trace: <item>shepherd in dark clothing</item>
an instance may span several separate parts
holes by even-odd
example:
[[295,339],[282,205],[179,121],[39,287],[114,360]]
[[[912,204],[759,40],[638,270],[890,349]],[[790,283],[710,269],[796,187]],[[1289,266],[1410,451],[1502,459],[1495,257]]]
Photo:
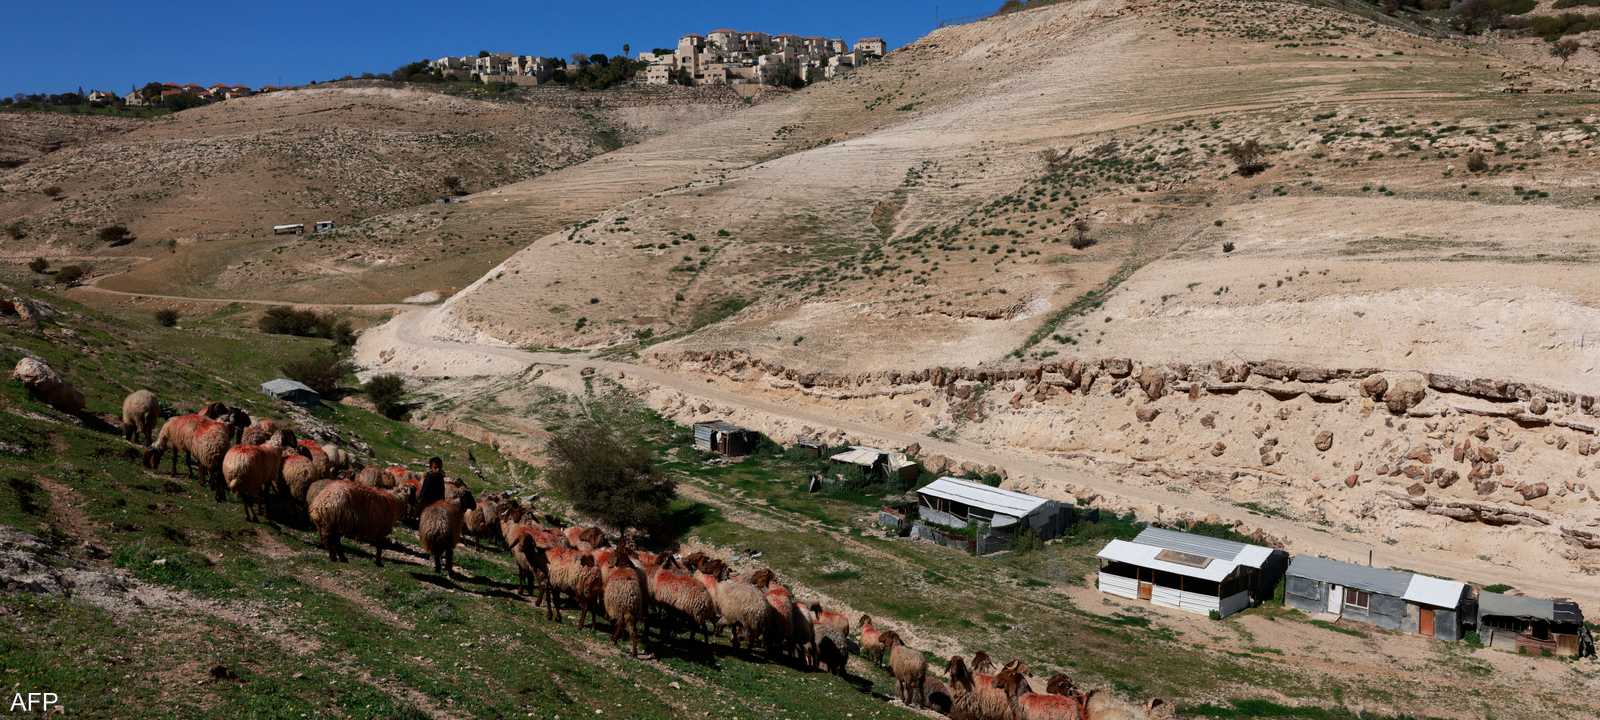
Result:
[[438,457],[431,457],[428,462],[428,469],[422,480],[416,508],[420,509],[428,507],[431,503],[445,499],[445,476],[442,464],[442,459]]

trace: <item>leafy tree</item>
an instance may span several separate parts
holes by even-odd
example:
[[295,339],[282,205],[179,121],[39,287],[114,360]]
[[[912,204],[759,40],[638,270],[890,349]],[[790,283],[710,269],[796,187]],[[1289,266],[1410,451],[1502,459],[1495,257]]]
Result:
[[97,238],[113,247],[126,245],[130,243],[134,240],[134,236],[128,228],[121,224],[117,224],[101,228],[97,233]]
[[49,267],[49,262],[45,259],[41,257],[37,257],[28,262],[28,268],[33,272],[39,274],[45,273]]
[[157,323],[163,327],[175,327],[179,319],[179,314],[175,309],[167,308],[156,310],[154,316]]
[[57,271],[55,277],[56,281],[62,284],[70,286],[76,285],[88,274],[84,267],[77,265],[69,265],[61,268]]
[[1503,16],[1497,4],[1491,0],[1464,0],[1455,6],[1454,15],[1457,28],[1463,32],[1472,33],[1481,25],[1486,29],[1499,23]]
[[286,363],[281,369],[285,376],[298,381],[324,395],[332,395],[338,391],[340,382],[353,368],[339,347],[328,346],[315,349],[304,356]]
[[1096,241],[1088,236],[1088,232],[1090,228],[1089,223],[1086,218],[1080,217],[1072,220],[1071,227],[1075,233],[1074,237],[1071,239],[1070,244],[1074,249],[1085,249],[1095,244]]
[[1241,175],[1248,177],[1263,171],[1267,166],[1264,147],[1255,139],[1250,139],[1240,143],[1229,143],[1225,151],[1236,165],[1237,172]]
[[557,431],[546,446],[549,459],[548,476],[551,486],[571,503],[578,512],[594,517],[616,528],[661,529],[666,509],[676,495],[675,484],[655,467],[653,451],[632,430],[632,424],[612,411],[601,409],[593,416],[577,420]]
[[397,418],[403,415],[406,408],[404,379],[398,374],[381,374],[371,377],[363,386],[363,391],[379,412],[390,418]]
[[1566,38],[1551,44],[1550,53],[1553,57],[1559,58],[1564,66],[1570,58],[1576,54],[1582,47],[1576,39],[1570,38]]

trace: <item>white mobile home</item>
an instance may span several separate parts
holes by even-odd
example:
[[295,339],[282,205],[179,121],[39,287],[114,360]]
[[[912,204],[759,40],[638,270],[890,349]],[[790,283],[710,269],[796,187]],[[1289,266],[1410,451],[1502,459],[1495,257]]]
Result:
[[304,234],[305,228],[304,223],[298,223],[294,224],[273,225],[273,232],[275,235],[294,234],[299,235]]
[[1158,528],[1146,528],[1133,541],[1113,540],[1097,554],[1101,562],[1098,583],[1101,592],[1201,614],[1217,613],[1226,616],[1244,609],[1270,595],[1287,562],[1287,553],[1271,548]]

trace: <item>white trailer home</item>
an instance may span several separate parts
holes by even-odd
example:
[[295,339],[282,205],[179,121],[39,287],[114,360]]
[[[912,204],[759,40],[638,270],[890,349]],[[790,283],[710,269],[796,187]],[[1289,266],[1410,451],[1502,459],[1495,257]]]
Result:
[[289,234],[302,235],[305,231],[305,227],[303,223],[297,223],[295,224],[282,224],[273,226],[273,234],[278,235],[284,235]]
[[1097,555],[1101,562],[1098,583],[1101,592],[1201,614],[1217,613],[1226,617],[1270,596],[1287,563],[1287,553],[1282,550],[1158,528],[1146,528],[1133,541],[1113,540]]

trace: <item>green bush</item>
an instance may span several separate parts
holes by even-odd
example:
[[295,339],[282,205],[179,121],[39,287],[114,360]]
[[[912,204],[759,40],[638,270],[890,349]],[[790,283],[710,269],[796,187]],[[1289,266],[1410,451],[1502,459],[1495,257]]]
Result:
[[403,415],[406,408],[404,379],[397,374],[380,374],[372,377],[363,385],[363,390],[379,412],[390,418],[397,418]]
[[101,228],[96,234],[99,240],[108,244],[113,247],[122,246],[130,243],[135,239],[132,233],[126,226],[119,224]]
[[154,316],[157,323],[163,327],[173,327],[177,325],[179,318],[179,314],[175,309],[167,308],[156,310]]
[[1026,554],[1042,550],[1045,544],[1043,539],[1031,528],[1025,528],[1013,535],[1011,543],[1011,551],[1017,554]]
[[298,381],[323,395],[332,395],[338,392],[340,382],[353,368],[339,347],[321,347],[300,358],[286,363],[281,369],[285,376]]
[[576,511],[596,518],[617,529],[637,528],[655,531],[664,529],[664,514],[676,495],[675,483],[656,468],[652,450],[633,429],[635,423],[624,413],[597,407],[591,415],[558,428],[547,446],[549,483],[557,493],[571,502]]
[[1470,647],[1477,648],[1483,647],[1481,636],[1477,631],[1468,631],[1463,637],[1463,642]]
[[40,274],[45,273],[49,267],[49,262],[45,259],[41,257],[37,257],[28,262],[28,267],[32,272]]
[[342,320],[332,313],[320,314],[313,310],[301,310],[286,306],[275,306],[268,309],[258,321],[258,327],[263,333],[292,335],[302,337],[319,337],[333,340],[340,345],[349,346],[354,344],[355,334],[353,327],[348,320]]
[[57,271],[55,277],[57,282],[69,286],[77,284],[88,274],[84,267],[77,265],[69,265],[61,268]]

